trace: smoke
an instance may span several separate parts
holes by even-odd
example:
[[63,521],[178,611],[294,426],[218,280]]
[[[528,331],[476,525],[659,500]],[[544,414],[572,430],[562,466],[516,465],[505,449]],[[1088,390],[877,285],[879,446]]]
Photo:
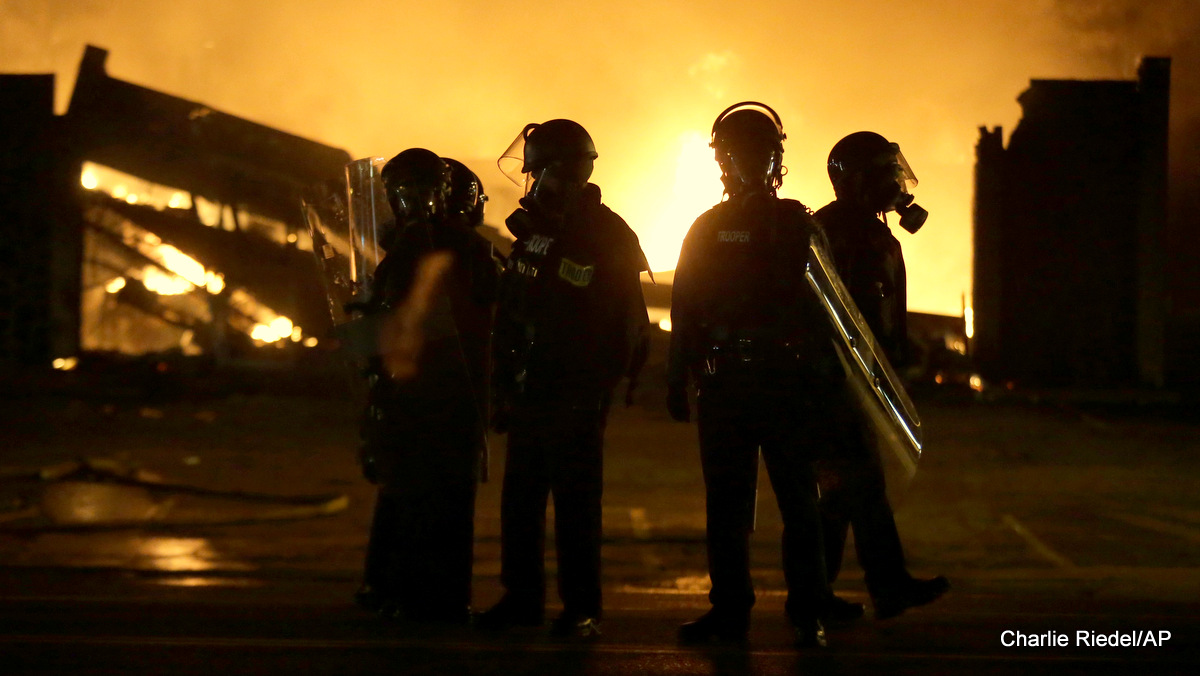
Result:
[[64,109],[85,43],[110,49],[110,74],[363,155],[389,156],[416,145],[462,160],[480,175],[490,196],[488,223],[500,223],[515,203],[518,190],[494,168],[495,159],[525,124],[560,117],[576,118],[592,133],[600,153],[594,177],[609,204],[637,230],[657,268],[671,268],[672,251],[694,218],[721,198],[715,163],[705,144],[716,113],[739,100],[761,100],[779,111],[787,132],[784,193],[816,209],[833,197],[824,168],[828,149],[845,134],[869,128],[899,142],[920,179],[916,197],[933,215],[918,236],[898,232],[907,258],[911,309],[957,314],[970,287],[971,185],[978,125],[1015,126],[1020,111],[1015,99],[1032,78],[1131,78],[1141,54],[1172,55],[1174,59],[1173,170],[1177,177],[1190,166],[1181,138],[1196,139],[1198,1],[1009,0],[1005,2],[829,0],[789,3],[692,0],[549,3],[479,0],[442,3],[195,0],[0,0],[0,71],[58,73],[60,109]]
[[1058,0],[1056,10],[1065,32],[1064,49],[1071,51],[1079,62],[1101,70],[1098,77],[1113,72],[1124,78],[1136,77],[1136,62],[1141,56],[1161,55],[1172,56],[1172,82],[1170,120],[1170,187],[1169,222],[1166,235],[1175,312],[1200,314],[1200,281],[1193,272],[1197,252],[1200,248],[1200,173],[1196,151],[1200,143],[1200,2],[1190,0]]

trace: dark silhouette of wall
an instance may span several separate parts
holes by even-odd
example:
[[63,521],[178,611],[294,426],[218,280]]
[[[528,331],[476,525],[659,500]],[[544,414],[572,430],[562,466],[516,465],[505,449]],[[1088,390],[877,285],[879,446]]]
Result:
[[73,356],[77,351],[79,326],[78,310],[82,244],[78,234],[81,214],[73,198],[81,161],[72,153],[68,130],[62,119],[54,115],[54,75],[0,75],[0,364],[49,364],[53,358]]
[[977,147],[975,225],[974,353],[984,374],[994,379],[1012,379],[1027,384],[1055,386],[1162,385],[1164,380],[1163,339],[1166,309],[1162,240],[1166,217],[1167,106],[1169,101],[1170,59],[1144,59],[1137,81],[1035,81],[1018,99],[1024,114],[1004,149],[1000,130],[983,130]]

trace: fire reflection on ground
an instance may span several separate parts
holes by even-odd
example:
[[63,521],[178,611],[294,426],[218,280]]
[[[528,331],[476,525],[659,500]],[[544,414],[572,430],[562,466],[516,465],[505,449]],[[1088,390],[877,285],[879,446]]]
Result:
[[135,548],[133,554],[147,564],[139,567],[153,570],[174,572],[189,571],[208,571],[216,568],[218,557],[208,540],[200,538],[160,537],[136,538],[130,542]]

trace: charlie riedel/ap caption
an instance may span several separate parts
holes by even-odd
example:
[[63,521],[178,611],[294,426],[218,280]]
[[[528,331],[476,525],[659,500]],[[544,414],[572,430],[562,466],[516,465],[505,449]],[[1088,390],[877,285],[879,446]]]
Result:
[[1075,631],[1073,637],[1070,633],[1051,631],[1032,633],[1026,633],[1015,630],[1006,630],[1001,633],[1000,639],[1003,647],[1123,647],[1127,648],[1152,647],[1163,647],[1172,639],[1172,632],[1165,630],[1145,630],[1102,632],[1083,630]]

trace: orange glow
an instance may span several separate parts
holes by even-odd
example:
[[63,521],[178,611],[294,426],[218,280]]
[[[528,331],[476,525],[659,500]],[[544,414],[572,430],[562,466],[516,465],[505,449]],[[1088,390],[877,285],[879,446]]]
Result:
[[168,244],[161,244],[157,248],[155,259],[161,262],[165,267],[186,280],[196,286],[204,286],[207,282],[206,272],[203,265],[175,247]]
[[400,306],[388,316],[381,329],[380,342],[385,368],[392,377],[399,380],[409,379],[417,374],[419,359],[425,340],[423,325],[427,316],[433,310],[442,279],[453,263],[453,258],[445,252],[436,252],[424,256],[419,262],[413,283],[408,295]]
[[183,192],[174,192],[168,202],[168,207],[174,209],[185,209],[190,207],[191,203],[187,194]]
[[[824,169],[827,152],[838,139],[857,130],[872,129],[899,143],[921,181],[916,198],[932,215],[917,236],[892,228],[905,249],[910,309],[959,316],[962,292],[970,289],[972,173],[978,125],[1001,125],[1010,133],[1021,114],[1016,99],[1032,78],[1131,78],[1139,54],[1173,54],[1181,72],[1196,62],[1197,2],[1014,0],[993,3],[923,0],[881,17],[879,4],[861,0],[731,9],[724,3],[582,3],[577,11],[530,12],[524,3],[474,1],[415,4],[398,13],[393,2],[362,0],[349,12],[336,3],[288,3],[265,0],[248,9],[229,3],[159,3],[151,13],[140,3],[90,3],[88,11],[51,13],[48,19],[18,3],[0,4],[5,46],[0,65],[7,72],[55,72],[59,82],[73,82],[86,39],[111,50],[110,72],[116,78],[197,101],[196,123],[210,110],[220,110],[350,151],[351,156],[392,155],[406,147],[421,146],[464,161],[480,175],[490,197],[488,223],[500,226],[521,195],[496,169],[495,160],[525,123],[560,117],[576,119],[591,132],[599,152],[594,179],[610,205],[639,232],[656,270],[669,266],[678,238],[696,216],[720,199],[720,188],[703,200],[675,192],[682,137],[697,133],[703,141],[716,113],[737,100],[758,99],[780,111],[789,138],[785,143],[785,193],[816,209],[833,197]],[[291,38],[320,26],[320,43],[296,51]],[[55,107],[65,112],[72,88],[59,86]],[[716,171],[710,154],[686,170]],[[1173,125],[1194,125],[1195,115],[1179,117],[1172,111]],[[1172,103],[1197,100],[1194,84]],[[538,35],[538,40],[513,41],[513,35]],[[413,92],[423,92],[422,105],[412,105]],[[1178,84],[1197,81],[1192,70]]]
[[153,569],[165,571],[197,571],[210,570],[216,567],[216,555],[208,541],[201,538],[154,537],[142,539],[139,543],[137,554]]
[[225,284],[223,275],[208,270],[205,274],[205,286],[210,293],[215,295],[219,294],[223,291]]
[[142,271],[142,282],[146,289],[157,294],[169,296],[190,293],[195,287],[187,280],[182,277],[164,272],[155,266],[145,266]]
[[298,327],[294,327],[292,322],[289,318],[282,316],[276,316],[266,323],[260,323],[253,326],[250,332],[251,337],[255,340],[265,343],[274,343],[292,336],[294,331],[298,331]]
[[677,262],[683,238],[696,218],[719,201],[722,191],[719,168],[714,159],[708,136],[695,130],[682,135],[679,140],[680,150],[675,163],[672,189],[661,214],[651,228],[641,231],[641,243],[652,270],[659,271],[673,270]]

